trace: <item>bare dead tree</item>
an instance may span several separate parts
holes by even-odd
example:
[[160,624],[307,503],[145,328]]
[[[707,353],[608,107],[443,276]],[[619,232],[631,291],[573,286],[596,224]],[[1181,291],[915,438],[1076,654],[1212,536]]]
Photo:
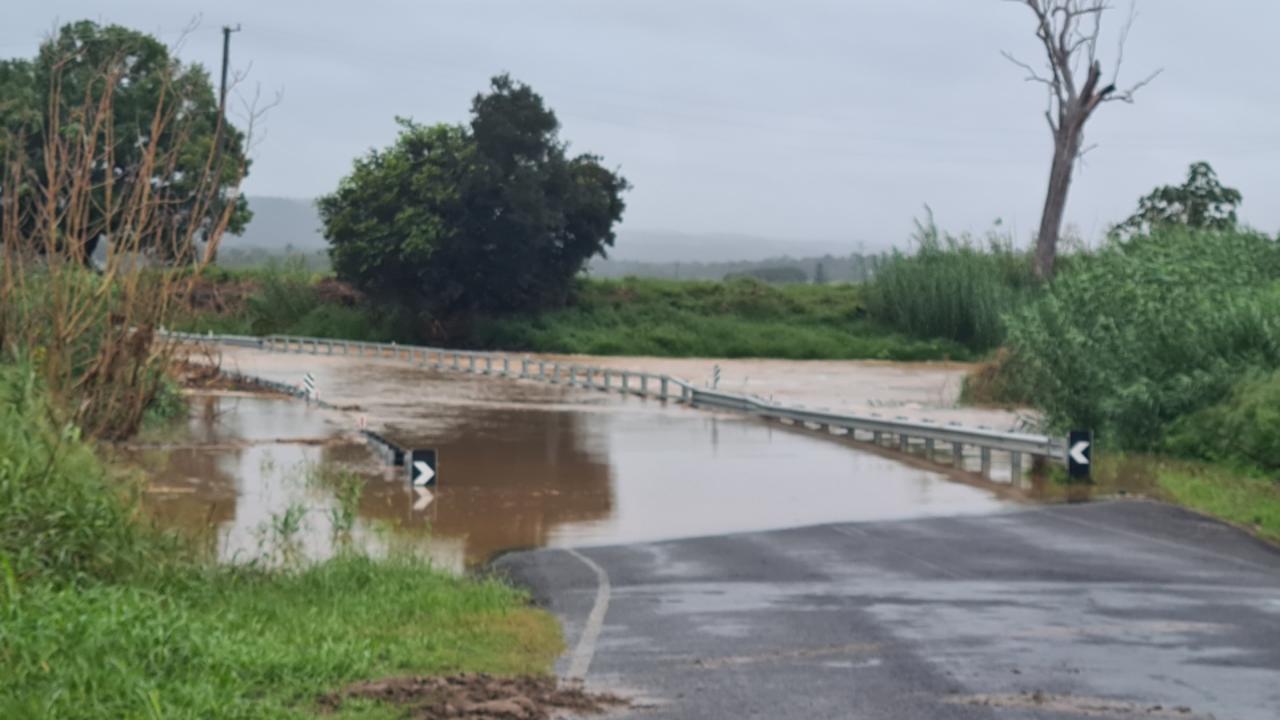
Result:
[[1121,91],[1117,86],[1126,41],[1136,15],[1131,5],[1127,21],[1120,32],[1112,76],[1104,86],[1102,64],[1097,56],[1103,16],[1112,6],[1105,0],[1006,0],[1028,6],[1035,16],[1036,34],[1045,51],[1047,72],[1018,59],[1008,52],[1001,52],[1005,57],[1028,73],[1027,80],[1046,86],[1048,105],[1045,116],[1053,136],[1054,149],[1045,203],[1036,244],[1034,269],[1039,279],[1048,280],[1053,276],[1065,207],[1076,161],[1091,148],[1083,145],[1085,123],[1102,103],[1116,101],[1132,103],[1136,92],[1153,80],[1161,71],[1156,71],[1127,89]]

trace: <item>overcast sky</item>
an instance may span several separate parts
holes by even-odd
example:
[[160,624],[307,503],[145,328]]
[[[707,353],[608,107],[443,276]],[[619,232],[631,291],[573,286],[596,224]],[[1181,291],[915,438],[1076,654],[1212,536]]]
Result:
[[[633,182],[624,228],[747,234],[878,247],[904,241],[926,202],[946,229],[982,231],[999,217],[1025,241],[1037,226],[1051,149],[1042,91],[999,55],[1001,48],[1039,62],[1029,9],[1000,0],[441,0],[311,0],[306,3],[161,0],[6,0],[0,31],[0,55],[29,55],[54,24],[84,17],[134,26],[172,43],[197,14],[202,23],[181,49],[183,59],[218,67],[221,24],[243,24],[233,40],[232,66],[251,70],[245,90],[283,91],[283,102],[270,114],[246,189],[252,194],[308,197],[330,191],[357,155],[394,138],[396,114],[427,122],[465,120],[470,99],[495,74],[506,70],[541,93],[557,113],[573,149],[599,153]],[[1263,230],[1280,231],[1280,41],[1280,4],[1270,0],[1144,0],[1127,48],[1121,85],[1162,66],[1164,74],[1140,94],[1136,105],[1108,104],[1090,122],[1087,141],[1098,144],[1076,178],[1067,219],[1091,238],[1131,211],[1138,197],[1157,185],[1181,180],[1189,163],[1204,159],[1244,194],[1243,219]],[[1123,21],[1123,10],[1108,18],[1113,34]],[[1112,34],[1103,59],[1110,71]]]

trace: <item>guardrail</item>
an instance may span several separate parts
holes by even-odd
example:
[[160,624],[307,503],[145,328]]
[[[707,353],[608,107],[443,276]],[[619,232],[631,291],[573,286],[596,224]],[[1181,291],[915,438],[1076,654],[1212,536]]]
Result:
[[993,451],[1008,455],[1011,482],[1020,483],[1025,457],[1039,462],[1066,462],[1066,441],[1062,438],[916,420],[834,412],[776,403],[757,397],[700,388],[684,380],[666,375],[598,367],[499,352],[470,351],[417,346],[276,335],[263,337],[208,335],[170,332],[166,335],[180,341],[199,341],[257,348],[271,352],[367,357],[402,360],[421,367],[499,377],[526,379],[586,388],[735,411],[833,433],[841,431],[845,436],[906,452],[921,451],[930,460],[966,470],[966,447],[977,450],[978,470],[985,477],[992,477]]

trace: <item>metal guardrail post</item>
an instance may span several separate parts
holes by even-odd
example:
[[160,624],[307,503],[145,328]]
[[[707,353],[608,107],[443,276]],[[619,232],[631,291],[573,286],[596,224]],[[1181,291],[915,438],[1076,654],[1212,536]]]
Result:
[[898,435],[899,450],[903,452],[909,452],[909,440],[908,436],[900,432]]
[[545,380],[546,374],[546,365],[545,361],[538,361],[539,370],[538,377]]
[[612,372],[608,369],[603,370],[603,390],[607,392],[611,386],[611,380]]
[[641,375],[641,382],[640,393],[644,396],[648,397],[648,381],[649,377],[646,373],[645,375]]
[[660,393],[663,400],[667,400],[668,396],[668,392],[669,380],[667,376],[663,375],[660,379]]
[[502,359],[502,374],[507,377],[510,373],[510,366],[509,357],[504,355]]
[[1020,487],[1022,472],[1022,452],[1010,452],[1010,463],[1011,471],[1010,482],[1013,487]]
[[459,355],[456,351],[451,353],[452,357],[452,370],[456,371],[460,370],[459,359]]
[[935,444],[933,438],[925,438],[925,454],[927,459],[932,460],[934,455]]
[[474,354],[469,354],[468,372],[472,373],[476,373],[476,358]]
[[981,467],[981,475],[985,478],[990,478],[992,466],[991,449],[988,447],[983,447],[980,449]]
[[625,394],[629,391],[629,384],[630,374],[624,371],[621,375],[621,384],[620,393]]
[[952,456],[952,465],[954,468],[961,469],[963,468],[963,444],[955,442],[951,442]]
[[521,368],[520,377],[528,377],[529,371],[530,360],[526,357],[521,359]]

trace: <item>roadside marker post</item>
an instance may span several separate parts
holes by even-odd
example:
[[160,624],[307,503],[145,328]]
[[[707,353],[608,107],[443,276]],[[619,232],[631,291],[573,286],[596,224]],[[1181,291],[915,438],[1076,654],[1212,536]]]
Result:
[[1068,446],[1068,477],[1074,482],[1091,483],[1093,435],[1091,431],[1083,430],[1074,430],[1069,433]]
[[303,388],[308,401],[311,401],[317,399],[316,382],[314,375],[308,371],[303,377]]
[[408,451],[405,464],[408,468],[410,485],[415,488],[435,487],[438,481],[438,457],[435,449],[416,449]]

